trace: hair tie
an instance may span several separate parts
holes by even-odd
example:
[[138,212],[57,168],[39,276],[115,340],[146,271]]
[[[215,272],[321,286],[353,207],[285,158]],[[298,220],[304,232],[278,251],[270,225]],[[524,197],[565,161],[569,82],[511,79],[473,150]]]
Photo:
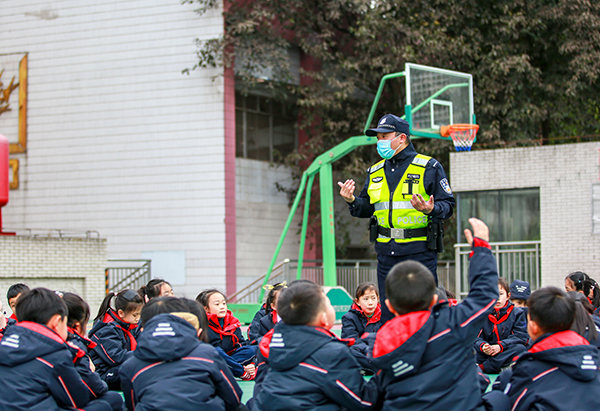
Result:
[[287,288],[287,281],[284,281],[275,285],[272,285],[268,284],[264,286],[263,285],[263,289],[267,291],[271,291],[276,285],[279,286],[281,286],[283,288]]

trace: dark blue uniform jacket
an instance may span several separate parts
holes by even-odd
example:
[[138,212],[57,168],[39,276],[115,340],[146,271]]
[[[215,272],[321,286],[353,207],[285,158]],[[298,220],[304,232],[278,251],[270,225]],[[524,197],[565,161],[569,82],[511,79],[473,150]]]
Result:
[[[536,340],[530,349],[521,355],[513,366],[501,373],[493,388],[499,393],[503,393],[509,397],[513,411],[536,410],[600,410],[600,377],[598,355],[598,350],[594,347],[589,345],[585,339],[572,331],[564,331],[552,334],[546,334]],[[492,401],[494,411],[507,409]]]
[[259,340],[267,334],[270,330],[274,328],[277,320],[277,313],[274,311],[272,311],[260,319],[258,326],[258,330]]
[[67,344],[58,334],[41,324],[29,322],[22,322],[11,327],[9,332],[5,334],[0,343],[0,378],[3,382],[0,386],[0,410],[29,411],[52,411],[60,408],[81,407],[85,406],[90,400],[90,390],[86,387],[74,365],[74,358],[85,354],[79,350]]
[[500,345],[502,352],[509,346],[520,344],[526,347],[529,337],[527,331],[527,322],[526,315],[523,309],[515,306],[509,300],[506,305],[498,310],[494,306],[483,316],[487,319],[484,323],[474,346],[477,351],[482,352],[481,349],[486,342],[491,345],[496,344]]
[[261,384],[255,388],[255,395],[252,410],[316,410],[329,411],[346,409],[351,410],[366,410],[374,408],[377,398],[377,388],[374,380],[367,383],[360,374],[360,367],[348,349],[348,342],[340,340],[330,331],[316,327],[297,325],[289,325],[281,322],[261,341],[261,353],[268,366]]
[[139,338],[139,344],[132,357],[123,364],[120,369],[121,382],[128,409],[138,411],[159,410],[163,411],[230,410],[235,410],[239,407],[242,392],[226,364],[213,347],[198,340],[195,328],[185,320],[171,314],[160,314],[149,320]]
[[79,348],[85,354],[76,359],[74,364],[80,376],[89,389],[92,395],[92,398],[98,398],[104,395],[108,390],[108,386],[100,377],[98,373],[90,371],[90,360],[88,356],[89,349],[93,348],[97,345],[90,340],[69,329],[68,341]]
[[590,336],[589,330],[585,332],[584,338],[586,338],[590,344],[590,345],[594,346],[599,349],[600,349],[600,318],[595,316],[591,316],[594,322],[596,330],[596,338],[592,339]]
[[477,372],[472,346],[485,319],[485,312],[496,303],[498,296],[498,278],[496,262],[486,242],[476,238],[476,246],[470,262],[470,291],[466,300],[451,308],[446,301],[435,305],[431,311],[419,311],[396,317],[388,322],[377,332],[373,348],[373,364],[384,371],[378,375],[380,390],[384,392],[383,410],[461,410],[465,411],[483,409]]
[[258,344],[262,337],[258,333],[258,329],[260,321],[266,314],[266,306],[267,305],[263,304],[259,311],[255,315],[247,331],[248,338],[252,344]]
[[131,334],[131,330],[135,329],[136,325],[127,323],[123,321],[110,309],[103,320],[96,321],[88,335],[91,341],[98,344],[89,351],[90,358],[96,367],[96,371],[104,380],[109,381],[118,380],[118,367],[133,354],[132,350],[135,349],[136,342],[134,337]]
[[[426,193],[434,197],[434,210],[429,214],[432,220],[437,221],[449,218],[453,213],[455,201],[450,188],[445,171],[440,163],[432,158],[427,165],[424,174],[424,185]],[[406,170],[417,154],[411,142],[406,148],[390,159],[385,161],[384,172],[391,192],[395,191]],[[392,255],[396,256],[420,253],[427,251],[426,241],[420,241],[400,244],[394,241],[385,243],[379,242],[375,243],[375,251],[381,255]],[[370,199],[367,191],[371,175],[367,175],[366,181],[360,193],[355,196],[355,201],[349,205],[351,215],[355,217],[370,218],[374,212],[374,205],[370,203]]]
[[[233,354],[237,349],[244,345],[249,345],[251,341],[244,338],[240,327],[241,325],[238,319],[234,317],[230,311],[228,311],[226,317],[219,319],[215,314],[207,314],[209,328],[204,332],[207,332],[209,343],[215,347],[220,347],[229,355]],[[216,330],[222,331],[218,333]]]
[[371,321],[381,317],[381,308],[378,306],[376,310],[378,312],[374,313],[372,318],[367,317],[359,307],[355,304],[353,304],[351,309],[342,318],[342,325],[341,338],[346,339],[351,338],[355,339],[355,344],[351,346],[351,350],[354,350],[366,355],[368,350],[367,341],[360,338],[366,333],[373,334],[377,332],[381,326],[381,321]]

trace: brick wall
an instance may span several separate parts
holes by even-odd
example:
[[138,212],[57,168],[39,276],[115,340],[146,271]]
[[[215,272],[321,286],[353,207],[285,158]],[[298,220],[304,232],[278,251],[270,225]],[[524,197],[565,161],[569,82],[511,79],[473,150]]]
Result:
[[577,144],[453,153],[450,157],[451,167],[450,179],[453,192],[540,187],[541,259],[542,286],[553,285],[562,287],[565,275],[575,270],[582,270],[600,281],[600,235],[592,235],[592,184],[599,182],[600,171],[599,158],[600,142]]
[[45,287],[54,290],[66,291],[76,293],[89,303],[93,319],[105,294],[105,287],[104,272],[107,262],[107,243],[105,239],[64,238],[44,237],[0,236],[0,299],[6,312],[9,316],[11,311],[6,298],[6,292],[11,285],[17,283],[26,283],[30,288]]

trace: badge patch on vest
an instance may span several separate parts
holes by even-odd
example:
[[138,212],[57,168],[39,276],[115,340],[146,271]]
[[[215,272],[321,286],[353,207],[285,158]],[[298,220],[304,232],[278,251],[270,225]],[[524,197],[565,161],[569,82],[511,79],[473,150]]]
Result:
[[452,194],[452,190],[451,189],[448,181],[447,178],[445,178],[440,181],[440,184],[443,190],[448,194]]
[[383,179],[383,177],[375,177],[377,178],[373,178],[372,181],[373,183],[377,183],[382,181]]

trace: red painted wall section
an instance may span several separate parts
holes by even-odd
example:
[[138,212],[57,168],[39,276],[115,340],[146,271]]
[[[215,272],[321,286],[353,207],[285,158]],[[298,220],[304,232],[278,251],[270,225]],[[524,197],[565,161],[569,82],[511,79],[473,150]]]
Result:
[[226,293],[229,295],[235,294],[237,287],[236,264],[236,198],[235,194],[236,156],[235,101],[235,82],[234,73],[232,68],[226,68],[224,71],[224,144],[225,186],[225,236],[226,248],[225,252],[226,264]]

